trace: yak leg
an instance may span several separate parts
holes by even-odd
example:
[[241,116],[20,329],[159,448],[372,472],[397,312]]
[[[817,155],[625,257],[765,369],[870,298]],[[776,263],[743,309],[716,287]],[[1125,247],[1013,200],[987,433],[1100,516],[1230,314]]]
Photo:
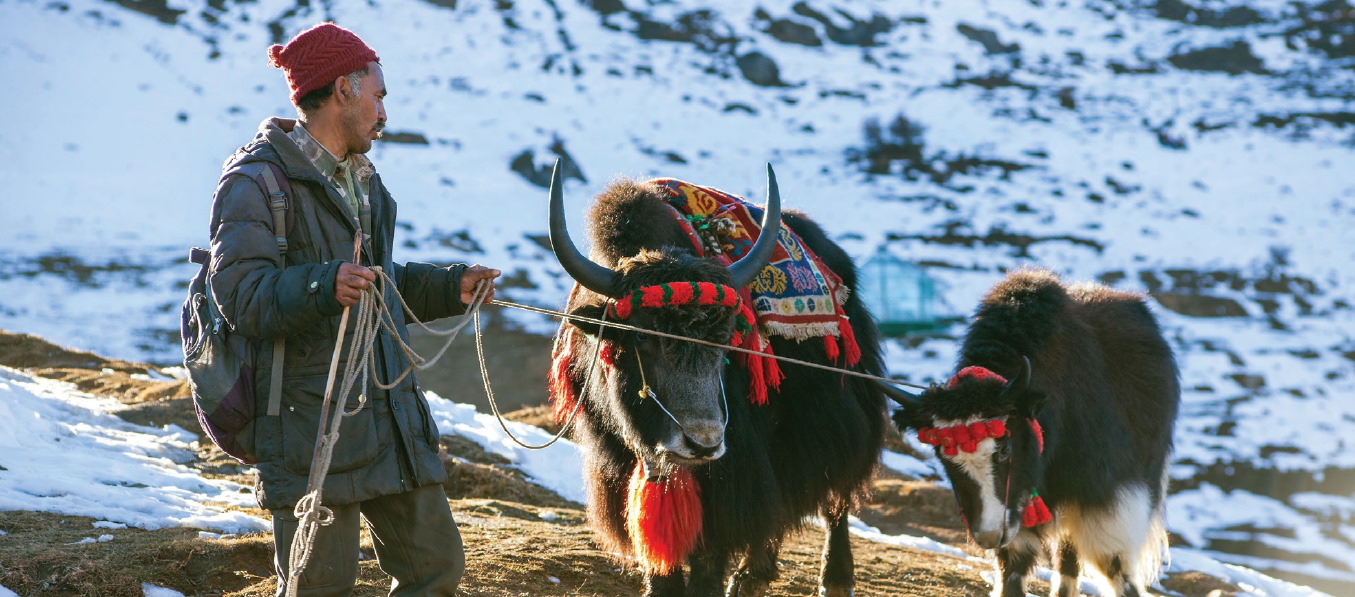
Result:
[[762,546],[753,547],[745,557],[739,569],[731,576],[726,595],[730,597],[764,597],[771,582],[779,576],[777,565],[780,543],[779,539],[766,541]]
[[1079,576],[1080,572],[1079,555],[1075,545],[1065,537],[1061,542],[1059,547],[1058,566],[1059,577],[1051,585],[1051,597],[1077,597],[1079,593]]
[[854,564],[850,542],[847,508],[825,508],[824,518],[828,528],[823,555],[823,566],[821,572],[820,594],[824,597],[849,597],[853,596],[854,578]]
[[644,597],[683,597],[684,585],[683,570],[679,567],[665,575],[659,575],[646,572],[644,579]]
[[1121,555],[1115,555],[1108,557],[1098,557],[1095,564],[1105,575],[1110,582],[1116,597],[1140,597],[1144,594],[1134,580],[1131,571],[1127,570],[1124,564],[1125,558]]
[[690,572],[684,597],[720,597],[723,593],[722,589],[728,561],[728,553],[714,553],[703,549],[689,556]]
[[1005,547],[998,548],[996,553],[1000,579],[1000,585],[995,588],[993,595],[1003,597],[1026,597],[1025,585],[1027,577],[1036,564],[1042,545],[1036,534],[1028,531],[1023,531]]

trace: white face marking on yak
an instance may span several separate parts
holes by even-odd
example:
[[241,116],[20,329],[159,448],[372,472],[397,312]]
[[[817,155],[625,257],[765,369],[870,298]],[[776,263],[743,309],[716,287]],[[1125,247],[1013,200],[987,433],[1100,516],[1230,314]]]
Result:
[[[1028,359],[1023,357],[1016,375],[1010,381],[986,368],[972,365],[962,369],[944,385],[935,384],[918,396],[897,398],[903,407],[893,416],[900,429],[916,429],[920,442],[934,446],[938,458],[944,466],[961,514],[973,540],[986,550],[1002,547],[1019,535],[1024,524],[1038,525],[1042,522],[1026,522],[1049,516],[1042,503],[1035,498],[1042,473],[1043,438],[1034,414],[1044,401],[1043,392],[1029,386],[1031,373]],[[1027,517],[1026,504],[1035,506]]]
[[[939,454],[948,465],[954,491],[963,491],[954,478],[957,472],[964,474],[973,485],[972,496],[978,500],[977,509],[981,512],[977,519],[966,519],[971,533],[978,544],[986,548],[995,548],[1003,536],[1013,537],[1019,529],[1009,516],[1004,495],[1006,488],[994,465],[995,456],[999,448],[1006,449],[1007,443],[1005,438],[1001,440],[990,437],[977,442],[973,451],[958,450],[955,455]],[[942,428],[971,424],[987,419],[981,416],[961,421],[936,420],[935,427]],[[976,506],[971,504],[966,510],[967,516]]]

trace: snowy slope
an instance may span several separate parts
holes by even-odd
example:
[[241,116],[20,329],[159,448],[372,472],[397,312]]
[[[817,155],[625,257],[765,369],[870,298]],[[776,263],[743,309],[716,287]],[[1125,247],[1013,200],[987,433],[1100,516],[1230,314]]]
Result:
[[[263,48],[325,18],[355,29],[379,51],[388,81],[391,140],[371,153],[401,207],[401,259],[481,262],[505,269],[517,284],[503,293],[520,302],[559,306],[569,283],[535,239],[545,232],[541,171],[562,154],[578,169],[565,187],[574,228],[588,199],[614,176],[674,176],[756,197],[763,192],[762,163],[775,165],[786,205],[812,213],[853,254],[864,258],[881,246],[924,267],[938,282],[940,312],[962,317],[1005,269],[1031,262],[1075,278],[1151,292],[1182,366],[1185,405],[1178,428],[1170,527],[1194,548],[1289,578],[1355,585],[1355,377],[1354,252],[1343,231],[1355,223],[1355,109],[1355,18],[1348,2],[1214,1],[722,1],[559,0],[332,3],[242,2],[0,2],[0,61],[13,85],[0,104],[18,118],[0,130],[0,297],[0,326],[115,356],[173,362],[186,246],[206,243],[206,209],[221,161],[269,115],[290,113],[281,74],[267,67]],[[891,346],[890,370],[916,382],[946,377],[954,361],[953,336]],[[528,329],[550,330],[551,320],[513,314]]]

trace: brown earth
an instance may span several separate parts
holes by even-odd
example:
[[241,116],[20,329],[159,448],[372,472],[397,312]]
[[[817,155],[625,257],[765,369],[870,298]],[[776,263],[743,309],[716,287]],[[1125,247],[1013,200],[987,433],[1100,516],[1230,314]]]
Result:
[[[525,475],[471,441],[455,436],[445,436],[449,497],[466,546],[468,569],[459,596],[606,596],[639,594],[641,578],[631,563],[600,550],[590,536],[582,507],[530,482]],[[114,542],[71,545],[94,534],[90,518],[12,510],[0,513],[0,575],[0,584],[25,597],[52,595],[141,596],[143,582],[171,588],[191,596],[272,596],[277,584],[271,573],[272,545],[268,533],[202,539],[194,529],[99,529],[97,534],[113,534]],[[83,391],[116,399],[128,407],[118,414],[131,422],[159,426],[172,423],[193,431],[197,428],[184,382],[156,382],[132,377],[154,367],[61,348],[36,337],[0,332],[0,364],[41,376],[69,381]],[[984,595],[991,589],[980,576],[992,563],[876,543],[853,536],[858,596]],[[973,557],[985,554],[967,542],[946,488],[884,470],[874,484],[874,495],[858,514],[862,520],[886,533],[922,536],[960,547]],[[812,528],[789,538],[781,554],[781,579],[771,587],[771,596],[816,595],[822,531]],[[1207,575],[1186,572],[1165,580],[1165,587],[1182,595],[1229,595],[1238,588]],[[209,444],[199,449],[199,467],[206,475],[250,483],[240,466]],[[389,583],[373,559],[370,539],[364,537],[358,596],[385,595]],[[536,405],[511,412],[509,417],[537,424],[549,419],[544,408]],[[1038,581],[1028,588],[1035,594],[1048,593],[1047,584]]]

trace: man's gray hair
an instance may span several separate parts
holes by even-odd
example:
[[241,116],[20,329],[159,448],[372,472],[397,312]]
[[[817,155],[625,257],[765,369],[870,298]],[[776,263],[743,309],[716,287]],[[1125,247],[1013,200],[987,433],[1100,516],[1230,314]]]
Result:
[[[304,117],[307,113],[320,107],[324,101],[330,98],[335,92],[334,84],[332,83],[307,93],[300,98],[297,105],[298,113]],[[355,95],[360,92],[361,81],[369,72],[367,66],[344,75],[352,87],[352,91]]]
[[365,67],[361,69],[350,73],[344,76],[349,82],[354,94],[360,93],[361,81],[368,73],[368,68]]

